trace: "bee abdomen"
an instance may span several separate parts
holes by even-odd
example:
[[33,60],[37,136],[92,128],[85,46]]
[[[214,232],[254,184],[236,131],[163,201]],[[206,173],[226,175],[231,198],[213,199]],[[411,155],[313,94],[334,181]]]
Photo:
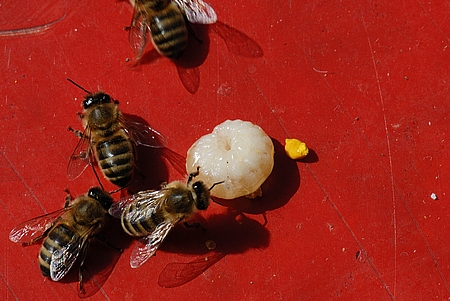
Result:
[[53,253],[57,250],[59,250],[70,242],[75,234],[69,227],[63,224],[60,224],[51,231],[49,233],[47,237],[44,241],[40,251],[38,259],[41,271],[44,276],[49,277],[50,275],[50,265]]
[[156,227],[164,221],[164,217],[162,215],[155,212],[152,212],[148,218],[144,218],[138,219],[131,221],[125,217],[128,216],[137,216],[140,210],[134,204],[130,206],[123,212],[121,221],[123,230],[129,235],[137,237],[144,236],[148,235],[155,231]]
[[111,139],[99,142],[96,146],[98,163],[104,174],[113,184],[122,187],[126,186],[130,181],[132,176],[134,160],[132,142],[125,136],[116,136]]
[[184,17],[179,9],[175,4],[171,3],[166,9],[154,15],[150,22],[150,29],[153,42],[157,50],[163,55],[174,60],[178,59],[186,48],[188,40],[188,34],[185,22]]

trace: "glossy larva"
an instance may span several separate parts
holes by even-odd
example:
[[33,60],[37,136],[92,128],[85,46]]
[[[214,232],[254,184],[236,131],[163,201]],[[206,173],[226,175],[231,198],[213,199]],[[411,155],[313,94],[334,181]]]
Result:
[[230,199],[253,194],[257,191],[272,171],[274,163],[274,146],[269,136],[258,126],[248,121],[236,120],[228,120],[215,127],[212,133],[206,135],[197,140],[187,152],[186,166],[188,174],[194,172],[198,166],[201,172],[198,178],[206,184],[204,185],[210,186],[217,182],[224,181],[224,183],[218,186],[210,193],[217,198]]

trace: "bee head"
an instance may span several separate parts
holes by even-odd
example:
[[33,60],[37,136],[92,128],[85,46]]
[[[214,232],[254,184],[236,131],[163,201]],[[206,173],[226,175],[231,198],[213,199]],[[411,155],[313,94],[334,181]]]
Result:
[[99,187],[92,187],[94,188],[90,188],[87,195],[92,198],[98,201],[102,206],[105,210],[108,210],[111,206],[113,202],[113,198],[105,191]]
[[202,181],[197,181],[192,185],[192,189],[193,189],[197,197],[197,201],[196,208],[199,210],[205,210],[208,208],[210,201],[210,194],[209,190]]
[[98,92],[100,93],[89,94],[86,96],[82,104],[83,104],[83,107],[85,110],[95,105],[102,104],[111,103],[112,101],[111,97],[107,94],[102,92]]

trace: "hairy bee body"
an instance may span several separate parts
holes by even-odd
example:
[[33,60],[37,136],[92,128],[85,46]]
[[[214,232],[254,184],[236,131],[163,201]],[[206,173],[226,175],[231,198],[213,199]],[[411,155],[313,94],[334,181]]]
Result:
[[103,92],[87,94],[82,104],[85,112],[79,114],[83,124],[84,132],[72,130],[75,134],[81,138],[70,159],[67,172],[70,180],[77,178],[83,172],[90,162],[95,159],[105,178],[115,185],[122,187],[127,186],[131,181],[135,167],[135,148],[138,144],[143,146],[159,148],[166,145],[165,137],[148,126],[140,123],[130,121],[125,118],[118,107],[118,102],[113,99],[107,94]]
[[[153,207],[145,208],[138,202],[132,203],[126,208],[122,214],[121,219],[122,226],[124,230],[128,235],[136,237],[143,237],[151,234],[156,230],[158,226],[166,222],[170,222],[174,224],[190,216],[198,210],[203,210],[207,208],[209,203],[209,190],[200,182],[195,184],[200,188],[207,193],[203,196],[199,197],[195,192],[191,190],[182,182],[176,181],[163,187],[159,204],[157,204]],[[147,214],[142,214],[143,210]],[[137,216],[141,216],[138,218],[133,218]]]
[[143,22],[146,22],[150,31],[151,39],[156,49],[160,54],[173,60],[178,59],[186,48],[188,40],[188,32],[183,14],[177,5],[171,2],[171,0],[160,1],[156,0],[138,0],[135,2],[136,8],[140,14],[144,14]]
[[208,24],[216,22],[217,17],[213,9],[206,3],[201,0],[129,0],[134,8],[133,19],[130,27],[129,40],[131,46],[137,53],[137,61],[141,58],[147,44],[149,35],[155,48],[160,54],[173,60],[177,60],[182,54],[187,47],[188,39],[188,30],[186,18],[190,22],[195,23]]
[[[82,244],[93,235],[98,228],[103,224],[107,211],[112,203],[112,198],[104,191],[99,188],[92,188],[87,195],[80,196],[71,203],[71,209],[64,215],[60,219],[48,233],[41,247],[38,259],[42,274],[47,277],[51,277],[50,268],[55,252],[67,248],[75,252],[77,246]],[[69,247],[70,244],[74,247]]]
[[134,147],[131,139],[123,129],[121,123],[122,113],[118,108],[118,104],[112,101],[108,103],[96,102],[96,99],[109,98],[109,96],[101,92],[86,96],[88,100],[90,98],[94,99],[91,105],[85,107],[85,112],[83,118],[83,123],[85,127],[90,129],[90,138],[97,162],[102,172],[107,179],[114,184],[120,187],[126,186],[131,181],[134,165]]
[[25,245],[33,244],[44,238],[38,257],[39,265],[41,272],[44,276],[49,277],[54,281],[58,281],[67,274],[78,257],[81,257],[80,272],[80,294],[83,295],[81,270],[86,254],[89,239],[96,234],[105,221],[108,210],[111,206],[113,201],[112,197],[100,187],[93,187],[85,194],[80,196],[73,200],[69,192],[66,198],[66,202],[64,208],[29,220],[19,225],[11,231],[9,237],[11,241]]
[[44,241],[40,250],[39,257],[38,257],[40,269],[43,276],[50,277],[50,266],[52,258],[53,253],[57,250],[61,250],[61,248],[69,243],[72,237],[76,235],[76,231],[64,223],[56,226],[53,230],[49,232],[47,237]]
[[132,141],[122,129],[110,136],[102,137],[103,139],[96,143],[95,147],[95,151],[99,167],[101,168],[102,172],[107,179],[114,184],[120,187],[126,186],[131,180],[133,174],[134,162],[134,149]]
[[131,267],[136,268],[140,266],[148,260],[157,250],[166,236],[175,225],[181,221],[187,219],[199,210],[206,210],[210,202],[210,189],[208,189],[202,181],[197,181],[192,183],[192,179],[199,174],[197,169],[197,172],[190,174],[187,184],[177,180],[165,185],[159,190],[154,190],[142,191],[130,196],[123,198],[111,206],[109,213],[113,216],[121,219],[122,227],[125,232],[130,236],[139,237],[142,244],[136,246],[131,255],[130,263]]

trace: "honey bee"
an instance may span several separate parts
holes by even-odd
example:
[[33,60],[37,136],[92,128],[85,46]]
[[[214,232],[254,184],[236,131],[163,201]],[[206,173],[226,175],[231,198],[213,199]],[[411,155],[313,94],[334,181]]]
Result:
[[[86,292],[83,285],[83,267],[90,239],[96,234],[105,221],[107,211],[110,207],[113,201],[112,197],[105,191],[98,187],[93,187],[85,194],[73,199],[68,190],[64,208],[58,210],[29,220],[19,225],[11,231],[9,237],[11,241],[25,245],[31,245],[44,238],[38,258],[40,269],[43,276],[49,277],[54,281],[58,281],[66,275],[71,268],[78,257],[80,257],[79,284],[79,295],[86,298]],[[120,248],[115,250],[121,252]],[[109,244],[110,247],[116,248]]]
[[216,185],[221,183],[215,183],[209,190],[202,181],[197,181],[192,184],[193,180],[199,173],[198,168],[195,173],[191,173],[186,184],[180,181],[176,181],[163,185],[161,190],[154,190],[142,191],[124,198],[113,204],[109,210],[109,213],[116,218],[120,218],[123,230],[129,235],[135,237],[140,237],[140,242],[131,253],[130,264],[132,268],[138,268],[148,260],[157,250],[167,235],[174,226],[181,221],[189,218],[198,210],[206,210],[210,202],[210,190]]
[[118,106],[118,101],[111,98],[108,94],[101,92],[92,93],[86,90],[74,82],[68,79],[72,83],[87,93],[82,103],[84,111],[79,114],[83,124],[84,132],[78,131],[68,127],[80,140],[70,158],[67,170],[67,174],[70,180],[76,179],[86,168],[89,164],[96,160],[105,178],[117,186],[124,187],[130,183],[135,167],[135,146],[140,145],[157,148],[162,148],[166,146],[167,142],[163,135],[150,127],[141,123],[133,122],[124,117]]
[[148,42],[149,35],[155,48],[160,54],[173,60],[177,60],[186,48],[188,40],[188,31],[185,16],[190,23],[209,24],[216,23],[217,17],[215,11],[210,5],[200,0],[129,0],[134,8],[132,22],[129,28],[129,43],[137,55],[136,62],[141,58]]

